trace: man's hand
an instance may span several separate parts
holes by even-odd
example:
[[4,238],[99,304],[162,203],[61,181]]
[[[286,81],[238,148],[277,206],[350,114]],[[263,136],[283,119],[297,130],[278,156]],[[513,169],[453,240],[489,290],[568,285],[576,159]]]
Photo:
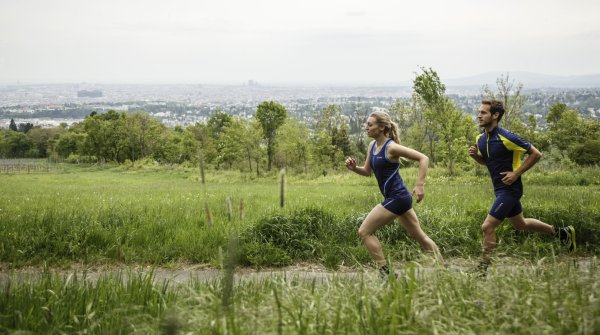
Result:
[[478,155],[477,151],[478,152],[476,145],[472,145],[472,147],[471,145],[468,151],[470,157],[474,158]]
[[500,174],[505,176],[502,178],[502,182],[507,185],[510,185],[514,183],[519,177],[519,175],[512,171],[509,171],[505,172],[501,172]]
[[354,158],[350,157],[348,157],[345,162],[345,166],[350,170],[354,171],[356,168],[356,160]]
[[418,204],[424,197],[424,185],[417,185],[413,190],[412,194],[414,195],[412,196],[416,196],[417,202]]

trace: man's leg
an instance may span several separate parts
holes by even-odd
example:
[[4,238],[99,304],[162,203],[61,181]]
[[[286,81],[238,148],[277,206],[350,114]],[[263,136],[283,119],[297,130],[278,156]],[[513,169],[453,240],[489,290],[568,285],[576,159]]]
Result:
[[572,252],[576,250],[575,231],[574,227],[570,226],[562,228],[556,228],[539,220],[531,218],[524,218],[522,212],[508,218],[514,228],[518,230],[541,233],[554,236],[557,238]]
[[517,230],[523,230],[525,231],[541,233],[549,235],[555,235],[555,229],[554,227],[539,220],[531,218],[524,218],[523,214],[522,212],[514,216],[508,218],[512,226]]
[[482,226],[483,240],[483,262],[489,264],[491,261],[491,256],[496,246],[496,241],[495,230],[502,222],[502,221],[488,214]]

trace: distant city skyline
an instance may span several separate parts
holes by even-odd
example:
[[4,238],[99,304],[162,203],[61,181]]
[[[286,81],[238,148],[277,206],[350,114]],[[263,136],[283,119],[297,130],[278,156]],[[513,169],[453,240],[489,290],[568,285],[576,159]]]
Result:
[[140,1],[0,0],[0,84],[77,83],[195,84],[242,84],[251,81],[260,84],[343,84],[354,85],[393,84],[409,82],[421,66],[434,68],[444,80],[475,76],[485,73],[527,72],[556,76],[600,75],[600,2],[596,0],[550,1],[517,0],[397,1],[371,1],[345,0],[292,2],[271,0],[227,0],[219,2],[178,0],[167,2],[155,0]]

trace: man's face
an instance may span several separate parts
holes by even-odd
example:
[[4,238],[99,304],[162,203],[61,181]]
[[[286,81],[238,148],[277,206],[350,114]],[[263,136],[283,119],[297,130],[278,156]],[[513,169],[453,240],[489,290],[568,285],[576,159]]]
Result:
[[495,120],[496,120],[498,115],[497,113],[493,115],[490,113],[491,106],[486,104],[481,104],[479,108],[478,116],[479,126],[482,127],[486,127],[492,124],[494,119]]

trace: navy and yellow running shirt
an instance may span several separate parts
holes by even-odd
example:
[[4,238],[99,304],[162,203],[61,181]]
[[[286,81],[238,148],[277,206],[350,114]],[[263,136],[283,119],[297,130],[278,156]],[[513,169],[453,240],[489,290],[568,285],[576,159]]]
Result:
[[512,185],[507,185],[502,182],[503,175],[500,174],[501,172],[514,171],[519,168],[521,164],[522,154],[529,151],[531,144],[521,138],[517,135],[503,128],[497,127],[488,133],[484,129],[477,137],[477,145],[479,153],[482,157],[489,171],[494,187],[494,193],[497,195],[506,193],[520,197],[523,193],[523,188],[520,176]]
[[377,154],[375,154],[376,143],[374,140],[370,154],[370,164],[378,183],[382,195],[386,198],[397,198],[410,197],[411,193],[407,189],[403,180],[399,173],[400,163],[389,161],[386,154],[388,145],[393,139],[388,139],[384,144]]

